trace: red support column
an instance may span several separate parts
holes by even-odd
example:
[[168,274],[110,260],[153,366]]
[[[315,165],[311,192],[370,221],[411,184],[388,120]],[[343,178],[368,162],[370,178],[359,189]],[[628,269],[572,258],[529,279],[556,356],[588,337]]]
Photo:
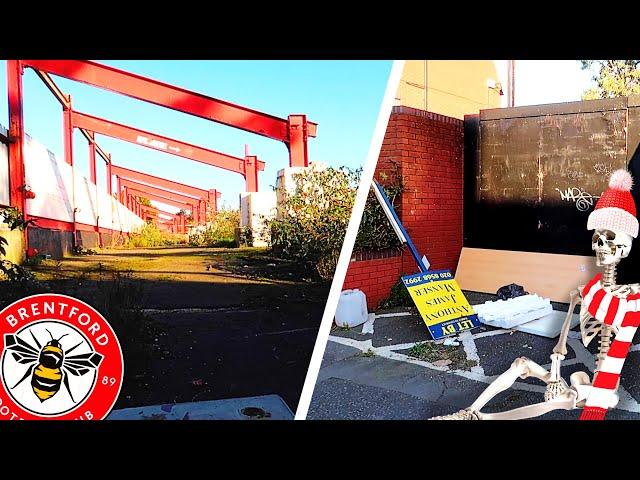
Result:
[[63,127],[64,149],[64,161],[73,167],[73,125],[71,117],[73,111],[69,108],[63,107]]
[[112,169],[111,156],[109,153],[109,157],[108,162],[106,167],[107,185],[107,191],[110,196],[112,196],[113,191],[112,190]]
[[258,181],[257,156],[246,156],[244,162],[245,171],[246,191],[249,192],[258,192]]
[[[89,150],[89,167],[90,181],[95,184],[97,184],[96,160],[96,147],[95,143],[92,139],[88,144]],[[93,140],[94,136],[93,133],[88,132],[90,136]]]
[[[7,80],[9,124],[9,175],[10,205],[20,209],[25,219],[27,218],[25,195],[24,141],[25,137],[23,110],[23,89],[22,80],[23,68],[19,60],[7,60]],[[24,235],[26,249],[27,247],[27,234],[25,230]]]
[[308,150],[307,146],[308,134],[308,124],[306,115],[289,115],[288,120],[288,146],[290,158],[290,167],[300,166],[304,167],[308,166]]
[[199,204],[200,218],[199,223],[202,225],[206,225],[206,221],[207,205],[205,201],[203,200],[199,200]]
[[215,214],[217,210],[217,204],[218,194],[217,190],[213,189],[211,189],[207,192],[209,192],[208,197],[208,202],[211,208],[212,215],[213,214]]

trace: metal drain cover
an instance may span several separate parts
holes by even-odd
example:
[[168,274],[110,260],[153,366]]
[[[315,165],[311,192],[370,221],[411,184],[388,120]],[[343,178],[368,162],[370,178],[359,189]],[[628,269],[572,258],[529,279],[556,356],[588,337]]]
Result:
[[272,414],[259,407],[245,407],[240,410],[240,413],[246,417],[258,419],[263,418],[270,418]]

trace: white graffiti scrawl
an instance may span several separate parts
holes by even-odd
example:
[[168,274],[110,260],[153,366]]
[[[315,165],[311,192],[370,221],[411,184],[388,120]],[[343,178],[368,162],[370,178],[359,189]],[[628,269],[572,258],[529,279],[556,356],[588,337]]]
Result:
[[564,191],[557,188],[554,190],[558,191],[563,201],[575,202],[577,210],[583,212],[587,211],[594,205],[594,201],[601,197],[590,194],[580,187],[572,187],[564,190]]

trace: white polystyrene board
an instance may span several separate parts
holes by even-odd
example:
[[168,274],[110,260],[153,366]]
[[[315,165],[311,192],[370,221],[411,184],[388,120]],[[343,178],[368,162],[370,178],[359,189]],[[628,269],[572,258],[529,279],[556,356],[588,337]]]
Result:
[[77,206],[76,217],[76,222],[88,225],[96,225],[98,209],[96,194],[96,185],[89,181],[85,176],[75,175],[75,205]]
[[112,229],[112,215],[114,199],[106,192],[98,191],[98,225],[103,228]]
[[[540,318],[520,325],[515,328],[516,330],[536,335],[552,338],[557,337],[560,333],[562,326],[568,312],[558,311],[554,311]],[[574,327],[579,323],[579,315],[574,313],[572,317],[570,329]]]
[[542,307],[537,309],[496,318],[488,319],[478,315],[480,322],[495,327],[506,329],[516,328],[518,326],[550,314],[553,310],[550,304],[549,306]]
[[70,165],[56,160],[55,156],[36,140],[26,136],[24,155],[26,183],[37,196],[27,201],[27,213],[36,216],[69,222],[73,222],[73,207],[72,170]]
[[549,300],[533,294],[503,300],[489,301],[472,307],[482,323],[501,328],[513,328],[518,325],[531,321],[551,313],[553,309]]
[[[75,222],[94,226],[98,223],[101,227],[128,232],[144,223],[142,219],[129,210],[123,205],[84,176],[74,171],[72,167],[61,159],[57,158],[41,144],[27,135],[25,139],[25,175],[26,183],[35,194],[35,198],[27,200],[27,213],[34,216],[68,222],[74,222],[74,206],[77,207]],[[6,192],[3,186],[2,168],[3,162],[2,147],[0,143],[0,204],[4,195],[8,195],[8,177]]]

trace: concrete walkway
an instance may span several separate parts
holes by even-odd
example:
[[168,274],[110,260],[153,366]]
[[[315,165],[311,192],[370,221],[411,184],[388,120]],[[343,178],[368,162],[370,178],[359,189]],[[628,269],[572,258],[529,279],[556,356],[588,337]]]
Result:
[[84,298],[90,303],[99,276],[106,283],[114,272],[127,273],[131,287],[141,288],[142,294],[138,303],[144,315],[157,323],[162,333],[149,348],[157,353],[149,354],[144,365],[127,365],[125,352],[125,385],[116,405],[116,409],[270,395],[279,395],[292,412],[296,409],[320,323],[329,286],[306,278],[295,263],[273,257],[264,249],[234,249],[171,247],[160,248],[105,250],[97,255],[67,258],[59,264],[51,262],[38,268],[38,275],[49,283],[54,291]]

